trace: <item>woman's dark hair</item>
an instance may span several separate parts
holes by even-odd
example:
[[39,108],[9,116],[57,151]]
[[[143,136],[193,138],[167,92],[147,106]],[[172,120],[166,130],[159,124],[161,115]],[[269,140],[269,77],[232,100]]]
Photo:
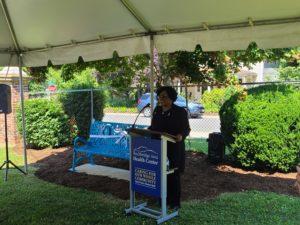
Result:
[[157,96],[159,96],[161,92],[165,91],[170,99],[174,102],[175,102],[177,98],[177,94],[178,95],[176,91],[173,87],[169,86],[163,86],[159,88],[158,88],[156,92]]

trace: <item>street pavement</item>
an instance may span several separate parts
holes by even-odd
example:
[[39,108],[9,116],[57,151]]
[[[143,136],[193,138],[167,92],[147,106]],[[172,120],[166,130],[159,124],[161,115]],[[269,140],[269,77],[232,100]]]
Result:
[[[216,132],[220,132],[220,121],[219,116],[216,116],[204,115],[200,118],[193,118],[189,119],[189,121],[191,129],[190,137],[197,138],[207,138],[209,134],[209,133]],[[136,113],[105,113],[105,115],[103,119],[103,121],[108,122],[113,122],[126,123],[133,124],[138,114]],[[139,125],[147,125],[149,126],[151,122],[150,118],[145,117],[142,113],[138,118],[136,124]]]

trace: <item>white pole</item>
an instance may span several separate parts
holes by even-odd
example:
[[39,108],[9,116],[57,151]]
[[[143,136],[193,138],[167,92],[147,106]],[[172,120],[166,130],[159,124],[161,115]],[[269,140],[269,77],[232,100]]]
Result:
[[161,141],[161,209],[162,217],[165,217],[167,214],[167,206],[166,208],[167,202],[167,176],[166,172],[167,150],[167,140],[164,138],[162,138]]
[[93,103],[94,105],[93,96],[93,90],[92,87],[90,91],[91,103],[91,124],[93,122],[94,116],[94,109],[93,106],[94,108]]
[[151,116],[152,118],[154,107],[154,38],[152,34],[150,37],[150,86],[151,96],[150,94],[151,100]]
[[24,170],[26,174],[28,173],[27,158],[26,141],[25,119],[24,106],[24,101],[23,84],[22,67],[22,55],[20,54],[18,55],[19,65],[19,82],[20,98],[21,104],[22,122],[22,126],[23,144],[24,162]]

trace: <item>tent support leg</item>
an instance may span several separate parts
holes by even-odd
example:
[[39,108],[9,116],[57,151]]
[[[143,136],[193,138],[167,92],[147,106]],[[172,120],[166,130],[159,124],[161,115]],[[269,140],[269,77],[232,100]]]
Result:
[[19,81],[20,99],[21,105],[22,123],[22,133],[23,139],[22,137],[23,143],[22,141],[23,146],[24,164],[24,170],[27,175],[28,171],[27,158],[26,139],[25,120],[24,103],[24,98],[23,83],[22,66],[22,54],[20,54],[18,55],[19,67]]
[[152,118],[154,107],[154,37],[152,34],[150,37],[150,88],[151,96],[150,94],[151,100],[151,105],[150,103],[151,111],[151,116]]

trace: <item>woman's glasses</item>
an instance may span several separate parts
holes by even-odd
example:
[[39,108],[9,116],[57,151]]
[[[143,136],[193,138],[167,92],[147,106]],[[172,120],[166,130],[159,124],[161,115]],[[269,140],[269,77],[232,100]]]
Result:
[[166,95],[160,95],[156,98],[159,99],[164,100],[170,98]]

